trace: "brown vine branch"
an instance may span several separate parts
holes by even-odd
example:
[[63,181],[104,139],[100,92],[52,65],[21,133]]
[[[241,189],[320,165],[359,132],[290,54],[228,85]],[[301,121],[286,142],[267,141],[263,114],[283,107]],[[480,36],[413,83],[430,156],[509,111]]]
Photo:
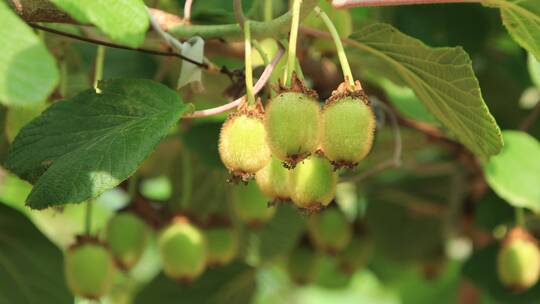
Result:
[[33,23],[28,23],[31,27],[40,30],[66,37],[76,40],[94,44],[101,45],[113,48],[135,51],[159,56],[176,57],[191,63],[200,67],[208,71],[213,73],[218,72],[226,75],[230,78],[235,77],[234,73],[225,67],[219,68],[212,67],[205,63],[198,62],[190,58],[175,52],[168,52],[149,49],[143,48],[134,48],[105,41],[76,35],[50,28],[40,25]]
[[332,0],[332,5],[336,8],[343,8],[360,7],[383,6],[393,6],[408,5],[431,4],[438,4],[461,3],[480,3],[482,0]]
[[521,124],[520,126],[520,130],[525,131],[527,131],[534,123],[538,118],[538,117],[540,114],[540,99],[536,104],[532,110],[529,114]]

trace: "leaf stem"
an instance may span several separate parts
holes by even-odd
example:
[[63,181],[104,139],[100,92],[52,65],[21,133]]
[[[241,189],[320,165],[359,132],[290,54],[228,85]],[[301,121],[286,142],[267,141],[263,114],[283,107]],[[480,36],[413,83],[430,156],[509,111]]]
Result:
[[93,199],[89,199],[86,203],[85,216],[85,234],[89,236],[90,234],[91,236],[92,218],[92,205],[94,202],[94,200]]
[[525,227],[525,213],[523,208],[517,207],[515,209],[515,219],[516,225],[523,227]]
[[273,1],[275,0],[264,0],[264,21],[267,22],[272,20],[273,16]]
[[101,45],[100,44],[97,48],[95,63],[94,75],[94,79],[93,86],[96,92],[100,95],[101,91],[98,87],[99,83],[99,81],[101,81],[103,77],[103,69],[105,53],[105,46]]
[[192,197],[193,183],[193,173],[191,163],[191,158],[188,150],[184,149],[181,154],[182,168],[182,190],[180,202],[180,210],[188,207]]
[[289,39],[288,53],[288,57],[286,69],[286,74],[283,83],[289,86],[295,66],[296,58],[296,49],[300,16],[300,11],[303,0],[294,0],[292,8],[292,17],[290,34]]
[[184,9],[183,14],[184,20],[185,22],[189,22],[190,21],[192,5],[193,4],[193,0],[186,0],[184,5]]
[[251,52],[252,54],[251,41],[251,35],[250,22],[248,19],[244,24],[245,46],[245,78],[246,90],[247,100],[250,105],[255,105],[255,96],[253,90],[253,76],[252,59]]
[[132,201],[134,200],[137,194],[137,189],[139,177],[136,171],[130,178],[129,180],[128,187],[128,192],[129,200]]
[[349,63],[342,43],[341,38],[338,33],[336,28],[326,13],[317,6],[314,10],[318,16],[322,19],[331,35],[336,48],[340,63],[343,73],[345,79],[348,83],[351,88],[354,88],[355,83]]

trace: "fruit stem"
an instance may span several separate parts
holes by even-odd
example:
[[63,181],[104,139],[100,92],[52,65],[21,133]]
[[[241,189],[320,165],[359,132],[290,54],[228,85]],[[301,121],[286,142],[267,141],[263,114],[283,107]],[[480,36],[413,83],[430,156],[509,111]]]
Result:
[[93,86],[96,92],[100,95],[101,91],[98,87],[99,81],[101,81],[103,76],[103,68],[105,53],[105,46],[101,45],[100,44],[97,48],[95,63],[94,75],[94,79]]
[[191,199],[192,193],[192,188],[193,184],[192,175],[191,159],[188,149],[183,149],[181,157],[183,174],[182,185],[182,190],[180,204],[181,209],[187,208],[188,205]]
[[286,69],[286,73],[284,79],[284,85],[290,85],[290,83],[294,69],[296,60],[296,51],[298,32],[300,16],[300,12],[301,6],[303,0],[294,0],[292,8],[292,18],[290,34],[289,39],[288,53],[288,57]]
[[275,0],[264,0],[264,21],[267,22],[272,20],[273,16],[273,1]]
[[516,225],[523,227],[525,227],[525,213],[523,208],[515,208],[515,219]]
[[334,25],[326,13],[317,6],[314,10],[318,16],[322,19],[329,31],[335,44],[340,63],[345,79],[348,83],[351,88],[355,88],[355,84],[351,69],[340,37]]
[[137,193],[138,175],[136,171],[130,178],[129,180],[128,187],[128,192],[129,200],[132,201],[135,199]]
[[85,234],[89,236],[91,235],[92,214],[92,209],[93,199],[89,199],[86,204],[85,217]]
[[247,100],[250,105],[255,105],[255,97],[253,92],[253,88],[252,59],[251,37],[250,28],[250,22],[245,20],[244,27],[245,51],[245,78],[246,90]]
[[255,48],[259,54],[262,59],[265,66],[269,64],[269,59],[267,54],[262,47],[260,43],[256,40],[252,40],[252,44]]

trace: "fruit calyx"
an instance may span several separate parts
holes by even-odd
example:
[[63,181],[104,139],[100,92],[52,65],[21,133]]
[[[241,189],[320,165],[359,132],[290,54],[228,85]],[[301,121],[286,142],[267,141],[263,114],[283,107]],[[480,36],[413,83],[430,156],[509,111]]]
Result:
[[288,92],[292,92],[305,94],[314,99],[318,101],[319,97],[316,91],[307,87],[306,86],[303,80],[298,77],[296,73],[297,72],[293,72],[291,80],[291,85],[287,86],[280,82],[278,82],[278,85],[274,87],[275,90],[277,94]]
[[108,244],[105,242],[101,240],[96,236],[85,234],[81,234],[83,235],[76,235],[75,238],[75,242],[67,248],[69,249],[67,250],[73,250],[84,245],[88,244],[92,244],[104,247],[108,250],[109,248]]
[[503,240],[502,243],[503,247],[508,245],[512,242],[516,240],[522,240],[536,244],[538,243],[537,241],[528,231],[521,227],[513,227],[507,234]]
[[347,81],[341,83],[336,90],[333,90],[331,96],[327,99],[323,108],[326,108],[336,102],[348,97],[359,100],[360,101],[367,105],[371,105],[370,104],[368,97],[362,88],[360,81],[356,80],[354,88],[350,87]]

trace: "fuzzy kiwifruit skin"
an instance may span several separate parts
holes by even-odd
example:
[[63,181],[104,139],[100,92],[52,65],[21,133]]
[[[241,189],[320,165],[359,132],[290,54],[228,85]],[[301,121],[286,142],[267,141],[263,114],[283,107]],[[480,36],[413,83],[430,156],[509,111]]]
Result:
[[337,174],[333,169],[332,165],[323,157],[317,155],[313,155],[299,163],[290,173],[290,184],[291,198],[293,202],[298,208],[313,209],[317,209],[326,206],[331,202],[335,195],[337,179]]
[[222,161],[227,168],[234,174],[254,174],[265,166],[270,161],[271,157],[270,150],[266,142],[266,132],[262,118],[262,116],[234,113],[229,116],[221,129],[219,145],[219,153]]
[[343,213],[336,208],[330,208],[311,216],[308,221],[308,234],[315,247],[325,252],[334,253],[344,250],[351,240],[352,236],[352,228],[350,224]]
[[64,271],[68,287],[74,295],[90,299],[98,299],[108,293],[112,286],[115,272],[115,267],[113,259],[106,247],[99,243],[95,242],[87,242],[71,247],[66,253],[64,259]]
[[269,199],[264,195],[258,187],[255,182],[251,181],[246,185],[237,185],[233,190],[232,201],[234,214],[243,222],[253,226],[257,226],[270,220],[274,215],[276,209],[268,206]]
[[356,271],[367,265],[373,250],[373,243],[369,238],[365,237],[362,238],[358,237],[353,237],[347,246],[339,253],[337,257],[340,270],[348,274],[354,273]]
[[238,244],[239,246],[237,231],[231,227],[209,227],[203,230],[207,245],[207,266],[219,266],[226,265],[234,259],[238,251]]
[[287,261],[286,268],[288,273],[291,280],[297,284],[301,285],[305,285],[314,281],[317,275],[318,265],[320,261],[320,255],[311,248],[304,246],[299,246],[294,249],[290,254]]
[[285,201],[290,200],[290,173],[288,169],[284,167],[282,163],[279,159],[272,157],[271,161],[264,167],[256,173],[255,180],[259,188],[266,196],[275,201]]
[[149,234],[149,230],[145,222],[133,213],[127,212],[123,212],[115,215],[108,223],[106,233],[106,240],[109,246],[111,253],[121,269],[128,270],[132,268],[140,259],[148,243]]
[[198,228],[187,221],[175,221],[163,230],[159,236],[158,243],[159,250],[162,261],[163,270],[166,275],[179,281],[189,282],[203,273],[206,265],[206,244],[203,234]]
[[376,121],[372,108],[360,98],[350,97],[346,97],[332,101],[324,106],[322,118],[321,146],[326,157],[331,161],[336,164],[351,166],[355,165],[369,153],[373,144]]
[[497,270],[498,276],[502,284],[509,288],[519,291],[524,291],[537,283],[540,275],[540,252],[536,244],[530,240],[522,239],[514,239],[503,245],[500,250],[497,257]]
[[267,134],[267,141],[271,151],[274,156],[283,161],[296,161],[308,156],[316,150],[319,144],[320,132],[320,121],[321,111],[319,103],[312,97],[306,94],[295,92],[282,92],[271,100],[266,109],[264,122]]

